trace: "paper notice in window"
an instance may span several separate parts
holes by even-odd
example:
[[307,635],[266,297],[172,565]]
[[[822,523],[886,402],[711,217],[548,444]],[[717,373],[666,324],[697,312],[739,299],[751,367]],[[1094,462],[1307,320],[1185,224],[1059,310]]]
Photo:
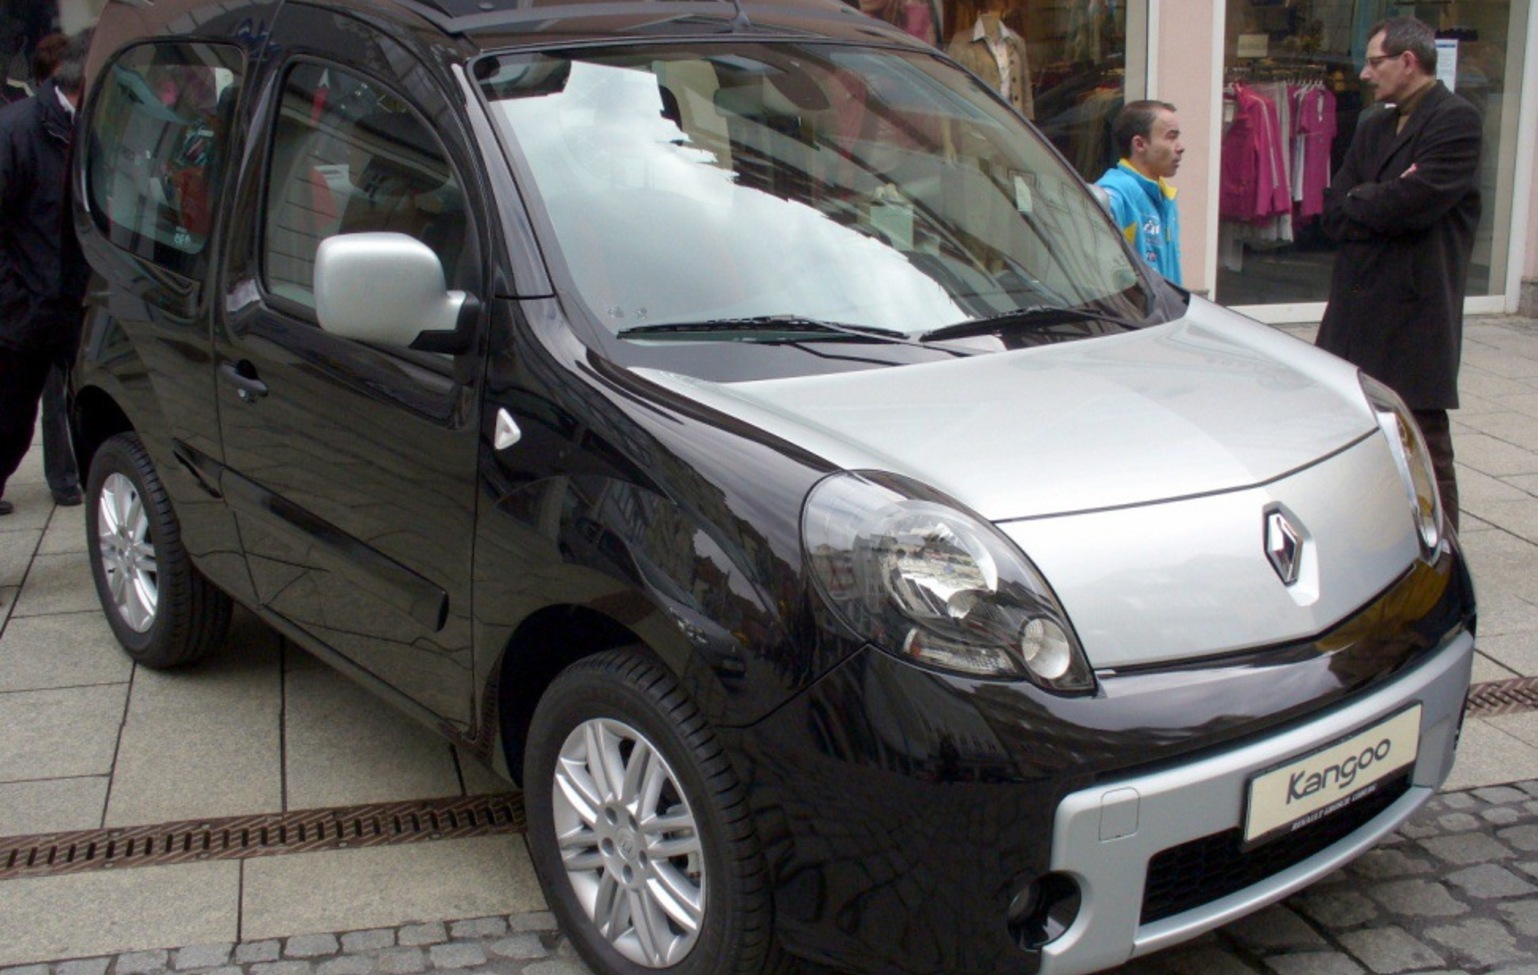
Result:
[[1435,42],[1437,57],[1437,78],[1450,90],[1456,90],[1456,81],[1458,66],[1459,42],[1456,38],[1438,38]]

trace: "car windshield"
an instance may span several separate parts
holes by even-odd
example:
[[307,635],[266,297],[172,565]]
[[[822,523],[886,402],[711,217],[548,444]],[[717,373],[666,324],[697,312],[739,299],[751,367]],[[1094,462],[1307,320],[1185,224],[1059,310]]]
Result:
[[1045,143],[975,80],[933,56],[897,50],[808,43],[683,43],[499,55],[479,61],[475,72],[509,147],[548,218],[563,262],[589,312],[613,334],[640,340],[740,338],[746,322],[804,320],[920,336],[948,326],[1056,307],[1093,309],[1098,317],[1134,321],[1145,317],[1150,303],[1128,253],[1096,200]]

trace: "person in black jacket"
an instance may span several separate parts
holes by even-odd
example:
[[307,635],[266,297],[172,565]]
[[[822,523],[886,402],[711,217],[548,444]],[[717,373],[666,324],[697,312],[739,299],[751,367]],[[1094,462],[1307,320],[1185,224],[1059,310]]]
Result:
[[1323,228],[1342,244],[1335,259],[1328,304],[1315,343],[1348,360],[1401,395],[1419,422],[1431,453],[1445,512],[1455,529],[1458,521],[1458,502],[1448,410],[1458,407],[1457,380],[1461,351],[1463,302],[1475,231],[1482,212],[1479,182],[1482,124],[1477,109],[1437,80],[1435,36],[1429,27],[1412,17],[1394,17],[1372,27],[1362,79],[1373,87],[1377,103],[1389,105],[1364,117],[1343,163],[1326,192]]
[[75,112],[83,85],[88,38],[78,34],[66,49],[52,78],[42,84],[35,96],[0,109],[0,516],[11,512],[13,505],[3,497],[5,484],[28,451],[37,416],[39,400],[51,369],[72,357],[79,340],[83,297],[88,273],[68,212],[67,175]]

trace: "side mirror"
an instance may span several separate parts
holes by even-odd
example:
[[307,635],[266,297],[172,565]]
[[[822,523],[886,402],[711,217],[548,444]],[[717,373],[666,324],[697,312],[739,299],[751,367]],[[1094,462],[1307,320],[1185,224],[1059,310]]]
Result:
[[471,300],[465,292],[447,290],[441,262],[431,248],[404,233],[368,232],[336,235],[322,240],[317,251],[314,275],[316,314],[323,329],[334,334],[380,345],[444,352],[467,351],[469,344],[468,332],[457,329],[462,312]]

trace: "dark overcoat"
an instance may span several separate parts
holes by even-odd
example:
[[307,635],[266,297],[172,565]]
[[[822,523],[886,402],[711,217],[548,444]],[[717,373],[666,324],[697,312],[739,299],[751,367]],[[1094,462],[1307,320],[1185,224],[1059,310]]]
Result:
[[35,96],[0,109],[0,344],[16,351],[62,356],[70,355],[78,343],[83,296],[90,273],[74,233],[67,190],[67,171],[74,121],[60,102],[53,81],[46,81]]
[[1457,380],[1462,338],[1462,307],[1475,232],[1481,213],[1479,182],[1482,123],[1476,108],[1437,81],[1408,117],[1402,132],[1396,132],[1398,117],[1393,109],[1375,110],[1364,119],[1325,197],[1324,230],[1341,244],[1335,260],[1328,304],[1315,344],[1355,364],[1396,391],[1415,410],[1452,409],[1458,405]]

